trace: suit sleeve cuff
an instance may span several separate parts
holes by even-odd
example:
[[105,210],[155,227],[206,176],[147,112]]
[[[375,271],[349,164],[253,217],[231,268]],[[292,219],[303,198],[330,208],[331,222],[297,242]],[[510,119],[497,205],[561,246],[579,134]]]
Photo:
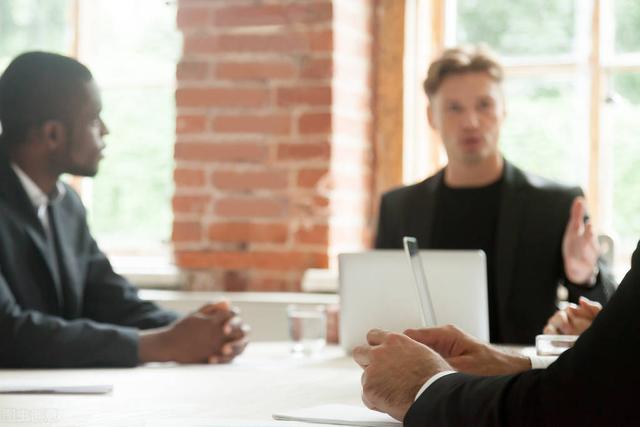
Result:
[[418,400],[418,399],[423,393],[425,391],[434,383],[439,379],[447,375],[452,374],[457,372],[455,371],[449,370],[451,371],[444,371],[437,374],[433,376],[428,380],[425,383],[419,390],[415,397],[414,401]]
[[556,356],[546,356],[530,355],[529,357],[531,364],[531,369],[546,369],[550,365],[556,361],[558,357]]

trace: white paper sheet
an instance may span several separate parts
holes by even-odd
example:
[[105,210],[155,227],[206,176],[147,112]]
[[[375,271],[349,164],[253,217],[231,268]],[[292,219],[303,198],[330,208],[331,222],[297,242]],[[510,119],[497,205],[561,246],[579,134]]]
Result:
[[349,405],[333,404],[335,405],[323,405],[314,407],[274,414],[273,418],[277,420],[296,421],[311,423],[336,425],[347,426],[370,427],[397,427],[402,425],[402,423],[385,414],[362,407]]
[[99,385],[62,385],[40,384],[19,385],[13,384],[0,384],[0,394],[106,394],[112,392],[114,386],[101,384]]

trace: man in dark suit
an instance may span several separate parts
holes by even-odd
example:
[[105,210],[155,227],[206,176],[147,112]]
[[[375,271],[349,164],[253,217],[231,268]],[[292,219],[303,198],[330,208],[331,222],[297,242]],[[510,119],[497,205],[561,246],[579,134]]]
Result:
[[531,369],[528,358],[501,350],[480,342],[452,327],[405,331],[405,335],[373,330],[368,335],[369,345],[354,349],[354,358],[363,368],[363,400],[368,407],[388,413],[410,427],[451,426],[640,426],[640,413],[638,409],[638,386],[640,382],[640,319],[637,314],[640,304],[640,243],[632,258],[632,266],[613,297],[575,344],[546,369]]
[[469,47],[448,50],[431,65],[424,86],[429,100],[428,115],[429,123],[440,135],[448,156],[448,163],[445,168],[422,182],[388,192],[382,198],[375,246],[379,249],[402,248],[402,236],[416,236],[424,249],[483,249],[487,257],[488,293],[491,342],[530,344],[554,312],[559,281],[567,287],[570,301],[577,302],[580,296],[604,303],[614,291],[614,279],[598,261],[599,249],[592,225],[583,221],[586,215],[585,203],[580,189],[567,187],[527,173],[503,159],[498,147],[500,129],[505,116],[505,109],[501,85],[503,70],[496,60],[485,49]]
[[242,351],[245,345],[245,327],[227,303],[208,304],[195,313],[182,318],[151,303],[140,300],[134,288],[122,277],[114,273],[108,260],[98,247],[87,226],[85,210],[78,196],[71,187],[58,179],[64,173],[90,177],[97,173],[107,129],[100,116],[101,104],[99,92],[88,69],[77,61],[63,56],[41,52],[30,52],[15,58],[0,78],[0,260],[0,367],[54,367],[131,366],[154,361],[172,361],[190,363],[229,361]]

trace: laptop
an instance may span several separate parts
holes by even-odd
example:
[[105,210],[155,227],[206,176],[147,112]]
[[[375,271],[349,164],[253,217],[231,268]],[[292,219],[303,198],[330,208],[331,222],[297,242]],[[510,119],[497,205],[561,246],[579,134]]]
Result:
[[[340,339],[342,347],[349,354],[355,346],[366,344],[366,334],[372,327],[401,333],[405,329],[422,327],[426,323],[422,313],[418,291],[410,262],[403,250],[375,250],[366,252],[342,254],[338,255],[341,312],[340,317]],[[437,325],[453,324],[481,340],[489,342],[489,332],[486,263],[484,252],[480,250],[420,250],[419,255],[428,284],[428,290]]]

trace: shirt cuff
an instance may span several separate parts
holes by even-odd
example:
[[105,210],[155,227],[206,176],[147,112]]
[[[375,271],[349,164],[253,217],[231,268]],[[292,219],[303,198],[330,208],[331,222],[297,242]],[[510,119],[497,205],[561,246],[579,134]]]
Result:
[[530,355],[529,357],[531,364],[532,369],[545,369],[557,360],[558,356],[546,356]]
[[450,374],[456,373],[456,371],[455,371],[449,370],[451,371],[443,371],[433,376],[428,380],[425,383],[419,390],[415,397],[414,401],[415,401],[422,395],[424,391],[428,389],[434,382],[443,377]]

